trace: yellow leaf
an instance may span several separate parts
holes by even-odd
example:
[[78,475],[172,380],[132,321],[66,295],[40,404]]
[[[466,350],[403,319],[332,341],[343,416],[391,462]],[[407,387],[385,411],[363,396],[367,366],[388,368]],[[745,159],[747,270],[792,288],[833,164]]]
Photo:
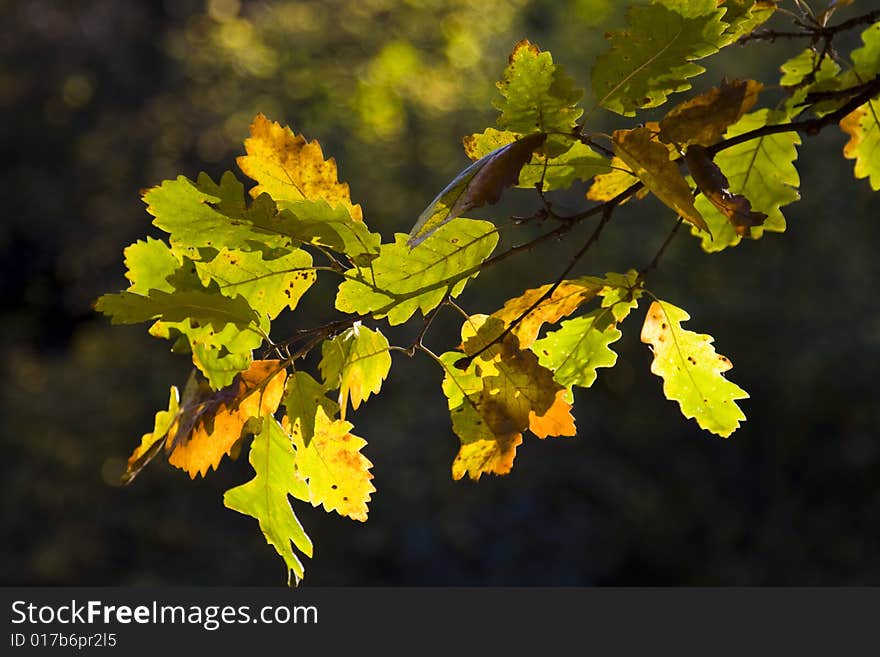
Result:
[[322,505],[327,512],[333,511],[359,521],[366,521],[371,493],[376,490],[371,481],[374,477],[369,471],[373,464],[359,452],[367,441],[350,433],[353,424],[343,420],[330,420],[322,407],[318,405],[315,420],[314,432],[306,447],[298,419],[294,424],[292,431],[293,442],[296,449],[296,473],[299,478],[308,482],[309,502],[314,506]]
[[128,460],[126,468],[121,480],[124,485],[130,483],[158,452],[161,448],[171,425],[174,421],[178,413],[180,397],[176,386],[172,386],[170,390],[169,406],[168,410],[156,412],[153,432],[144,435],[140,445],[133,451]]
[[[569,315],[582,305],[595,297],[605,284],[602,279],[586,277],[582,279],[563,281],[548,298],[541,300],[535,308],[519,322],[511,332],[518,338],[520,349],[526,349],[534,343],[544,323],[554,323]],[[508,300],[501,309],[491,315],[505,323],[505,327],[509,325],[540,299],[553,285],[548,284],[538,288],[528,290],[521,296]]]
[[613,133],[613,141],[616,153],[642,181],[648,189],[664,203],[687,221],[708,233],[708,227],[703,218],[694,206],[694,199],[689,186],[679,171],[678,165],[669,159],[670,152],[667,146],[656,140],[656,133],[647,127],[630,130],[618,130]]
[[169,463],[184,470],[193,478],[198,474],[204,476],[210,468],[216,469],[224,455],[232,454],[240,440],[254,424],[246,426],[251,419],[257,420],[263,415],[273,414],[277,409],[283,396],[286,373],[277,360],[253,361],[249,369],[237,375],[230,386],[214,392],[206,385],[188,386],[178,416],[170,427],[166,440],[166,450],[170,452]]
[[[611,200],[637,182],[638,178],[620,157],[614,156],[611,161],[612,172],[595,176],[591,185],[586,194],[586,199],[604,202]],[[645,191],[643,187],[639,194]],[[623,203],[630,199],[626,198]]]
[[875,101],[869,101],[846,116],[839,124],[841,128],[850,138],[843,150],[844,157],[856,160],[854,168],[854,175],[857,179],[868,178],[872,189],[876,191],[880,189],[880,104]]
[[324,199],[332,206],[342,205],[348,209],[353,219],[362,220],[361,206],[351,204],[349,185],[338,181],[336,161],[332,158],[325,160],[320,144],[316,141],[309,142],[301,135],[296,135],[290,128],[271,121],[261,114],[257,114],[251,126],[251,136],[245,140],[244,144],[247,155],[238,157],[237,162],[242,172],[259,183],[249,191],[254,198],[266,191],[276,202]]

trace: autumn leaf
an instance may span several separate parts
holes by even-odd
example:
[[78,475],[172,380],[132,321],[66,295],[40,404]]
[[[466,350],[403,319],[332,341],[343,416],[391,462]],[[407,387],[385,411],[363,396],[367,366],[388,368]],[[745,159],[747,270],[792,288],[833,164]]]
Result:
[[663,388],[666,398],[678,402],[682,413],[688,419],[695,419],[701,428],[723,437],[729,437],[746,418],[735,401],[749,396],[744,390],[724,377],[723,373],[731,369],[732,365],[728,358],[715,352],[712,336],[695,333],[682,328],[681,323],[691,318],[684,310],[665,302],[655,300],[649,308],[641,334],[641,341],[651,345],[654,357],[650,370],[664,380]]
[[291,424],[297,424],[301,438],[307,447],[313,436],[315,429],[316,416],[319,408],[323,410],[326,416],[332,418],[339,412],[338,404],[326,397],[324,387],[306,372],[296,371],[288,379],[283,402],[286,411],[286,415]]
[[728,24],[723,35],[725,44],[733,43],[767,21],[775,12],[777,3],[773,0],[725,0],[719,3],[725,10],[723,21]]
[[534,418],[538,432],[546,436],[553,427],[568,433],[572,424],[565,418],[569,410],[564,399],[560,404],[556,394],[563,388],[553,381],[552,373],[541,366],[533,352],[520,349],[517,338],[509,334],[474,357],[463,371],[458,365],[464,354],[475,354],[501,335],[504,325],[500,319],[475,314],[466,320],[462,329],[462,351],[445,352],[439,359],[445,371],[443,390],[448,400],[454,431],[461,441],[461,448],[453,463],[453,478],[460,479],[466,474],[477,480],[484,473],[507,474],[512,467],[517,446],[522,442],[522,432],[529,429]]
[[[568,188],[577,180],[588,181],[597,175],[611,171],[611,166],[606,158],[593,152],[587,145],[569,138],[561,143],[568,148],[558,154],[550,155],[544,152],[544,148],[537,149],[532,155],[531,159],[522,166],[516,187],[533,189],[539,182],[543,191],[549,191]],[[489,128],[483,132],[465,136],[462,141],[466,153],[470,159],[476,161],[495,150],[513,142],[519,137],[516,133]]]
[[[639,181],[638,177],[632,172],[621,158],[615,155],[610,162],[611,171],[607,173],[596,176],[586,194],[586,199],[605,202],[613,199]],[[648,189],[642,186],[636,196],[641,199],[648,193]],[[622,200],[621,205],[629,200],[628,197]]]
[[369,499],[376,489],[371,482],[373,476],[369,471],[373,464],[359,452],[366,445],[366,441],[350,433],[353,425],[343,420],[330,420],[322,407],[318,405],[314,423],[314,432],[311,440],[305,441],[298,421],[293,424],[292,431],[293,440],[296,450],[296,476],[307,483],[308,495],[304,499],[316,507],[322,505],[327,512],[335,511],[340,514],[362,522],[367,520]]
[[194,371],[185,388],[182,399],[178,401],[177,388],[172,388],[169,410],[157,414],[154,431],[144,436],[140,445],[130,456],[124,479],[130,481],[145,464],[147,454],[163,443],[168,456],[169,463],[184,470],[193,478],[198,474],[204,476],[210,468],[216,469],[224,455],[231,454],[239,441],[247,433],[253,431],[254,421],[267,413],[274,413],[281,401],[286,373],[279,361],[253,361],[248,370],[237,375],[231,385],[219,391],[212,390]]
[[325,160],[320,144],[316,141],[308,142],[303,136],[294,134],[290,128],[271,121],[262,114],[257,114],[250,128],[251,136],[245,140],[244,144],[247,155],[238,157],[237,163],[242,172],[259,183],[249,191],[255,199],[264,191],[277,202],[324,199],[332,206],[343,205],[354,219],[362,220],[361,206],[352,204],[348,185],[338,181],[337,167],[334,159]]
[[356,322],[353,326],[331,339],[325,340],[322,346],[322,358],[319,365],[327,389],[339,389],[338,403],[342,420],[344,420],[349,399],[354,410],[372,394],[377,394],[391,367],[391,360],[388,341],[381,332],[372,330],[362,326],[360,322]]
[[[768,215],[763,223],[752,227],[749,236],[753,239],[759,239],[766,231],[783,232],[787,224],[780,208],[799,199],[799,175],[794,163],[797,157],[797,146],[802,141],[796,132],[788,132],[762,136],[741,144],[722,150],[715,156],[714,161],[729,182],[729,189],[732,194],[739,194],[748,199],[753,211]],[[710,199],[701,194],[695,199],[695,206],[706,221],[711,231],[711,236],[692,229],[691,233],[701,238],[703,249],[708,252],[716,252],[739,243],[742,238],[726,215],[713,204]],[[780,117],[763,109],[744,116],[726,131],[725,139],[774,123]]]
[[613,141],[616,153],[638,177],[654,195],[683,218],[701,230],[709,232],[709,228],[701,215],[694,206],[694,199],[690,188],[678,169],[678,165],[669,159],[670,152],[667,146],[657,141],[655,133],[645,127],[629,130],[618,130],[613,133]]
[[529,417],[529,429],[536,437],[542,439],[552,436],[575,436],[577,432],[574,418],[571,413],[572,405],[572,395],[569,389],[558,390],[553,404],[542,415],[538,415],[535,411],[531,411]]
[[529,135],[496,149],[472,164],[459,174],[437,196],[421,214],[412,229],[407,243],[411,248],[420,244],[440,227],[470,210],[488,204],[494,204],[499,200],[504,189],[516,184],[523,165],[530,160],[534,150],[544,143],[547,134],[540,133]]
[[584,111],[576,105],[584,92],[576,87],[573,80],[554,62],[549,52],[543,52],[535,45],[524,39],[516,44],[508,59],[508,65],[497,85],[502,97],[493,104],[501,113],[497,121],[500,128],[523,135],[534,133],[570,133]]
[[730,191],[728,181],[717,165],[713,162],[706,149],[699,145],[695,144],[689,146],[684,156],[684,160],[695,182],[703,195],[721,212],[728,218],[736,234],[740,236],[749,236],[752,228],[762,225],[767,216],[766,214],[752,211],[750,201],[740,194],[735,194]]
[[725,130],[739,119],[755,104],[759,92],[763,85],[753,80],[735,80],[731,82],[726,81],[702,94],[673,108],[659,123],[659,137],[662,141],[683,146],[693,144],[709,146],[719,141]]
[[290,436],[269,413],[262,417],[261,430],[255,436],[250,449],[249,461],[256,474],[249,482],[226,491],[223,500],[226,507],[257,519],[267,541],[284,560],[288,570],[288,584],[297,583],[304,577],[304,568],[291,545],[310,558],[313,553],[312,543],[290,506],[289,494],[300,499],[308,499],[307,484],[295,476],[296,453]]
[[492,317],[499,319],[504,323],[505,328],[511,324],[534,305],[530,312],[517,323],[511,332],[518,338],[520,348],[525,349],[530,347],[536,339],[544,323],[555,323],[567,316],[595,297],[605,284],[601,278],[584,277],[579,279],[562,281],[547,298],[541,298],[551,290],[552,284],[548,284],[535,289],[528,290],[518,297],[508,300],[501,309],[493,313]]
[[454,297],[460,294],[469,280],[477,276],[482,262],[491,254],[498,242],[498,235],[494,225],[489,222],[458,218],[441,227],[417,249],[410,249],[407,243],[408,235],[396,234],[394,243],[381,245],[379,256],[366,267],[360,266],[348,271],[338,289],[336,308],[343,312],[365,315],[372,314],[376,319],[386,317],[390,325],[405,323],[418,309],[425,315],[442,302],[447,296]]
[[855,160],[854,175],[857,179],[868,178],[871,188],[875,191],[880,190],[880,118],[880,101],[870,101],[852,112],[839,122],[840,128],[851,137],[843,149],[844,158]]
[[598,105],[624,116],[634,116],[637,110],[662,105],[670,94],[691,89],[688,79],[705,72],[703,68],[693,62],[717,52],[727,42],[723,34],[728,25],[720,20],[725,10],[717,10],[715,0],[685,3],[667,0],[646,6],[631,6],[627,12],[628,29],[611,32],[606,35],[610,45],[609,51],[597,58],[592,71],[592,86]]

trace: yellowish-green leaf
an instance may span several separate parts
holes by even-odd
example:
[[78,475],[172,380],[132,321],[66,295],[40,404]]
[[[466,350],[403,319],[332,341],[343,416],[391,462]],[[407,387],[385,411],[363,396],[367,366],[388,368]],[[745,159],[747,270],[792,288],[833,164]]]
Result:
[[125,262],[127,268],[126,277],[132,282],[127,291],[142,295],[148,295],[150,290],[154,289],[166,292],[171,292],[175,289],[168,279],[181,265],[181,261],[176,257],[169,246],[163,241],[148,237],[146,241],[138,241],[130,245],[124,250]]
[[[610,163],[612,170],[608,173],[596,176],[586,194],[586,199],[605,202],[613,199],[639,181],[638,177],[633,174],[624,161],[619,156],[614,156]],[[643,198],[649,191],[643,187],[636,194],[637,198]],[[625,198],[620,204],[627,202],[630,198]]]
[[[784,232],[786,224],[780,208],[799,199],[798,187],[800,180],[795,164],[800,137],[794,131],[763,136],[721,151],[715,156],[714,161],[729,183],[729,192],[743,196],[749,200],[753,211],[766,214],[767,218],[762,225],[751,227],[751,239],[759,239],[765,231]],[[701,237],[703,250],[713,252],[738,244],[742,239],[726,215],[716,208],[710,200],[700,194],[694,204],[709,226],[713,239],[692,229],[691,233]],[[725,133],[726,139],[775,122],[778,117],[763,109],[744,116]]]
[[440,304],[447,295],[454,297],[461,293],[467,282],[478,274],[480,265],[494,249],[499,239],[495,228],[490,222],[458,218],[441,227],[417,248],[411,250],[407,244],[408,235],[396,234],[394,243],[381,245],[379,256],[366,267],[356,267],[345,274],[346,280],[340,285],[336,300],[336,308],[343,312],[358,314],[371,314],[377,318],[387,317],[389,324],[396,325],[405,322],[418,310],[425,314]]
[[350,433],[353,425],[343,420],[331,420],[319,405],[315,418],[314,432],[311,440],[305,442],[298,422],[294,423],[292,429],[293,440],[296,448],[296,476],[307,483],[307,497],[301,498],[315,506],[322,505],[327,512],[335,511],[341,515],[360,521],[367,521],[368,503],[375,488],[371,482],[373,476],[369,471],[373,464],[359,452],[366,444],[365,440]]
[[134,450],[128,459],[126,469],[121,478],[123,484],[129,484],[161,449],[164,444],[165,439],[172,424],[178,415],[180,398],[177,386],[171,386],[168,409],[159,411],[155,415],[154,427],[153,431],[144,435],[138,448]]
[[349,399],[354,410],[372,394],[378,394],[391,366],[391,360],[388,341],[381,332],[371,330],[356,322],[353,326],[334,338],[326,340],[322,346],[322,359],[319,365],[327,390],[339,390],[338,402],[342,419],[345,418],[347,406]]
[[669,159],[670,153],[668,147],[658,141],[655,133],[645,126],[631,130],[618,130],[613,133],[613,141],[616,153],[655,196],[696,228],[708,232],[707,224],[695,207],[691,189],[679,171],[678,165]]
[[249,460],[255,472],[254,478],[244,484],[229,490],[224,495],[224,505],[232,510],[256,518],[266,539],[284,560],[290,576],[289,583],[298,582],[304,577],[304,567],[291,545],[310,558],[313,552],[312,543],[290,506],[289,494],[299,498],[309,498],[306,483],[295,476],[295,453],[291,438],[269,413],[262,418],[262,429],[255,437],[251,446]]
[[880,190],[880,119],[880,101],[870,101],[852,112],[840,122],[841,129],[851,137],[843,149],[843,153],[846,158],[855,160],[854,175],[857,179],[868,178],[872,190],[876,191]]
[[681,327],[681,323],[691,318],[685,311],[671,304],[656,300],[649,308],[641,334],[641,341],[651,345],[654,357],[650,370],[664,380],[663,391],[667,399],[678,402],[682,413],[688,419],[694,418],[701,428],[726,438],[732,434],[746,418],[735,401],[750,396],[741,388],[724,377],[723,373],[731,369],[732,365],[728,358],[715,352],[712,336],[694,333]]
[[290,128],[271,121],[261,114],[257,114],[251,126],[251,136],[245,140],[244,144],[247,155],[238,157],[237,162],[242,172],[258,183],[250,192],[254,199],[264,192],[277,202],[324,199],[332,206],[343,205],[354,219],[362,220],[361,206],[352,204],[348,184],[339,182],[335,159],[325,160],[320,144],[316,141],[308,142],[303,136],[294,134]]
[[543,52],[535,45],[523,39],[514,47],[501,80],[497,84],[502,97],[493,104],[501,113],[497,123],[502,129],[523,135],[534,133],[570,133],[583,112],[577,105],[584,91],[576,88],[573,80],[554,62],[549,52]]
[[706,70],[693,62],[713,54],[727,42],[724,33],[728,26],[720,19],[725,10],[716,8],[713,2],[675,2],[668,0],[647,6],[631,6],[627,12],[628,29],[610,32],[606,36],[610,43],[610,50],[597,58],[592,73],[592,87],[598,105],[625,116],[634,116],[637,110],[662,105],[671,93],[683,91],[691,88],[690,79]]
[[724,0],[720,5],[726,10],[722,20],[728,24],[723,36],[726,44],[732,43],[751,32],[764,23],[772,16],[778,6],[774,0]]
[[324,387],[306,372],[296,371],[288,379],[283,403],[290,422],[298,427],[302,441],[307,446],[313,437],[315,429],[316,416],[319,408],[323,409],[324,413],[327,417],[332,418],[339,412],[338,404],[326,397]]

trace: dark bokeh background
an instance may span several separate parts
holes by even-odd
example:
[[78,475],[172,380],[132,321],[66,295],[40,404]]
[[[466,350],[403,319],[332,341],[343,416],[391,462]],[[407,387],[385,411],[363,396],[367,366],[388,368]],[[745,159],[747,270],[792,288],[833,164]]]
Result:
[[[158,460],[127,489],[115,485],[121,464],[167,400],[168,385],[184,383],[188,364],[140,327],[113,327],[89,308],[98,295],[124,287],[122,248],[153,231],[138,191],[177,174],[217,176],[233,164],[252,117],[258,110],[323,143],[374,230],[407,232],[424,205],[466,162],[459,139],[494,123],[494,84],[514,43],[525,36],[549,50],[585,88],[604,30],[622,25],[622,3],[605,0],[389,0],[152,2],[24,0],[0,2],[0,154],[4,220],[0,228],[2,295],[0,407],[2,494],[0,584],[284,584],[284,566],[250,519],[222,507],[222,491],[251,477],[248,463],[225,461],[220,471],[196,481]],[[786,209],[790,230],[709,257],[686,235],[678,236],[649,285],[657,294],[689,310],[692,330],[711,333],[736,366],[729,376],[753,395],[743,403],[749,421],[727,442],[702,432],[661,395],[660,380],[649,373],[650,351],[637,341],[642,310],[625,325],[618,366],[576,396],[577,438],[524,440],[511,476],[453,483],[449,467],[457,448],[434,364],[397,355],[385,389],[352,417],[376,467],[370,520],[363,525],[297,503],[297,513],[316,544],[315,558],[306,562],[306,585],[880,584],[880,446],[876,375],[880,354],[880,305],[876,293],[879,202],[839,153],[846,138],[832,128],[801,148],[802,201]],[[600,273],[644,265],[671,226],[669,212],[650,200],[624,207],[578,273]],[[555,279],[569,243],[529,253],[481,276],[461,299],[467,310],[490,312],[512,294]],[[696,88],[717,84],[723,75],[777,81],[777,66],[804,44],[781,42],[733,49],[714,58]],[[533,208],[530,195],[517,191],[480,216],[499,218]],[[437,352],[454,345],[455,318],[443,317],[428,338]],[[298,312],[323,317],[328,298],[313,293]],[[595,130],[632,125],[632,121],[596,116]],[[574,209],[583,201],[580,188],[558,202]],[[859,1],[849,14],[877,6]]]

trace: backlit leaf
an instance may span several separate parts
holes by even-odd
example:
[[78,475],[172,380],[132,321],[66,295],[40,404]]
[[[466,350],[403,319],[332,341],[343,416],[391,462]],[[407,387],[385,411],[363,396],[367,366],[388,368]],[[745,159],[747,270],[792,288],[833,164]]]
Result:
[[283,402],[289,421],[299,427],[300,436],[306,446],[314,435],[316,416],[319,408],[323,409],[326,416],[332,419],[339,411],[338,404],[326,397],[324,387],[306,372],[296,371],[288,379]]
[[627,12],[628,29],[607,33],[610,44],[609,51],[598,57],[592,71],[592,85],[595,98],[600,106],[626,116],[633,116],[638,109],[658,106],[665,102],[669,94],[691,89],[688,79],[702,73],[704,69],[693,62],[715,53],[725,42],[724,32],[728,26],[720,20],[724,10],[715,9],[714,2],[676,3],[670,1],[646,6],[631,6]]
[[728,218],[736,234],[740,236],[749,236],[751,229],[762,224],[766,218],[766,214],[752,211],[750,202],[742,195],[732,193],[729,189],[729,182],[718,167],[712,160],[705,148],[697,144],[689,146],[684,156],[684,160],[687,165],[692,177],[703,195],[721,212]]
[[342,206],[331,207],[324,199],[315,201],[307,200],[282,203],[283,208],[276,229],[300,242],[323,246],[348,256],[354,261],[367,262],[378,253],[381,236],[370,231],[362,220],[353,218],[347,209]]
[[408,235],[396,234],[394,244],[382,244],[379,256],[367,267],[356,267],[345,274],[346,280],[340,285],[336,300],[336,308],[342,312],[372,315],[377,318],[386,317],[390,325],[405,323],[417,310],[427,314],[448,296],[454,297],[461,293],[467,282],[478,274],[480,265],[493,251],[499,238],[494,226],[489,222],[458,218],[441,227],[416,249],[410,249],[407,243]]
[[289,581],[299,582],[304,574],[304,568],[291,545],[310,558],[313,552],[312,543],[290,506],[289,494],[299,498],[309,498],[306,484],[295,476],[295,453],[291,438],[271,415],[267,414],[262,419],[262,430],[255,436],[250,449],[249,461],[256,474],[249,482],[226,491],[223,501],[226,507],[257,519],[268,543],[273,546],[283,559],[290,574]]
[[153,431],[144,435],[138,448],[134,450],[128,459],[125,471],[120,481],[124,484],[129,484],[154,456],[161,450],[170,427],[178,415],[180,396],[176,386],[171,386],[168,409],[156,412]]
[[[721,151],[715,156],[714,161],[729,182],[730,193],[742,195],[749,200],[753,211],[766,214],[767,218],[762,225],[752,227],[750,235],[752,239],[759,239],[765,231],[780,232],[785,230],[785,220],[780,208],[799,199],[799,176],[794,164],[797,157],[797,146],[801,140],[796,132],[788,132],[763,136]],[[692,229],[692,233],[701,237],[703,250],[710,252],[718,251],[739,243],[742,239],[726,215],[716,208],[709,199],[700,194],[694,204],[709,225],[713,239]],[[777,117],[764,109],[744,116],[725,133],[725,138],[730,138],[776,121]]]
[[[640,180],[637,177],[620,157],[614,156],[610,162],[611,172],[596,176],[586,194],[586,199],[598,201],[609,201],[625,191]],[[638,191],[647,193],[647,189],[643,187]],[[627,202],[630,198],[625,198],[621,204]],[[642,198],[645,194],[637,195]]]
[[657,141],[655,133],[645,126],[631,130],[618,130],[613,133],[613,141],[616,153],[655,196],[687,221],[701,230],[708,231],[707,224],[695,207],[691,189],[679,171],[678,165],[670,160],[668,147]]
[[732,43],[751,32],[764,23],[772,16],[776,9],[776,2],[772,0],[724,0],[721,6],[726,10],[722,20],[728,24],[723,36],[725,43]]
[[650,370],[664,380],[663,390],[666,398],[678,402],[684,417],[695,419],[701,428],[726,438],[732,434],[746,418],[734,400],[749,398],[748,394],[738,386],[724,377],[723,373],[733,367],[729,359],[715,352],[712,336],[695,333],[682,328],[681,323],[691,318],[684,310],[665,302],[655,300],[649,308],[641,334],[641,341],[651,345],[654,357]]
[[516,448],[522,441],[522,432],[529,428],[534,418],[538,432],[545,436],[554,428],[568,432],[570,425],[565,418],[568,408],[557,401],[557,394],[562,388],[553,381],[552,373],[539,365],[537,357],[529,350],[520,350],[516,336],[509,335],[473,359],[464,371],[456,365],[464,354],[472,354],[487,345],[503,331],[503,322],[497,318],[475,315],[465,322],[462,329],[463,353],[458,351],[444,353],[440,359],[446,373],[443,384],[444,394],[448,397],[454,431],[461,441],[461,448],[452,465],[453,478],[460,479],[467,473],[471,479],[479,479],[483,473],[507,474],[512,467]]
[[854,174],[857,179],[868,178],[871,188],[875,191],[880,190],[880,119],[880,101],[870,101],[851,113],[840,122],[841,129],[851,137],[844,147],[843,153],[846,158],[855,160]]
[[352,204],[348,185],[338,181],[336,163],[334,159],[325,160],[320,144],[316,141],[308,142],[303,136],[294,134],[290,128],[271,121],[262,114],[257,114],[250,128],[251,136],[243,142],[248,155],[237,157],[237,163],[243,173],[259,183],[249,191],[254,198],[265,192],[277,202],[324,199],[332,206],[343,205],[354,219],[362,220],[361,206]]
[[542,133],[527,136],[500,147],[481,158],[469,166],[447,185],[420,215],[412,229],[407,244],[412,248],[421,243],[440,227],[470,210],[486,204],[494,204],[499,200],[504,189],[516,184],[523,165],[530,160],[533,151],[545,142],[546,135]]
[[217,331],[222,330],[228,323],[244,330],[251,325],[258,325],[259,318],[243,296],[239,295],[232,299],[209,291],[190,290],[169,292],[153,289],[146,295],[137,294],[127,291],[104,295],[97,300],[95,309],[109,316],[113,324],[128,324],[139,323],[157,319],[168,322],[178,322],[190,319],[212,327]]
[[574,82],[553,60],[550,52],[543,52],[535,45],[526,40],[518,42],[509,57],[508,64],[498,85],[502,98],[493,104],[501,113],[498,119],[499,128],[521,134],[559,132],[570,133],[584,110],[576,106],[583,94],[582,90],[575,87]]
[[[541,182],[544,191],[569,188],[576,180],[588,181],[597,175],[611,171],[609,160],[597,154],[581,142],[572,140],[568,149],[558,155],[550,157],[539,149],[532,156],[530,161],[524,164],[520,172],[517,187],[524,188],[534,188],[537,182]],[[462,140],[466,154],[473,160],[478,160],[494,150],[514,141],[518,137],[515,133],[488,128],[485,132],[467,136]]]
[[376,490],[371,481],[374,477],[369,471],[373,464],[359,452],[366,444],[365,440],[350,433],[353,425],[343,420],[330,420],[320,405],[317,409],[313,437],[307,442],[303,439],[299,423],[294,423],[292,430],[293,439],[296,450],[296,477],[307,482],[308,492],[304,500],[315,506],[322,505],[327,512],[333,511],[359,521],[366,521],[371,493]]
[[719,141],[725,130],[754,105],[762,85],[754,80],[736,80],[725,83],[675,107],[659,123],[660,129],[659,138],[663,141],[681,146],[692,144],[709,146]]
[[381,332],[371,330],[356,322],[353,326],[335,337],[324,341],[322,348],[322,358],[319,365],[327,389],[339,389],[338,402],[342,419],[344,420],[349,399],[354,410],[372,394],[377,394],[391,367],[391,360],[388,341]]
[[154,289],[172,293],[174,287],[167,279],[180,267],[181,262],[174,254],[169,246],[163,241],[148,237],[146,241],[138,241],[124,249],[125,263],[127,268],[126,277],[132,282],[127,291],[142,295],[148,295],[150,290]]

